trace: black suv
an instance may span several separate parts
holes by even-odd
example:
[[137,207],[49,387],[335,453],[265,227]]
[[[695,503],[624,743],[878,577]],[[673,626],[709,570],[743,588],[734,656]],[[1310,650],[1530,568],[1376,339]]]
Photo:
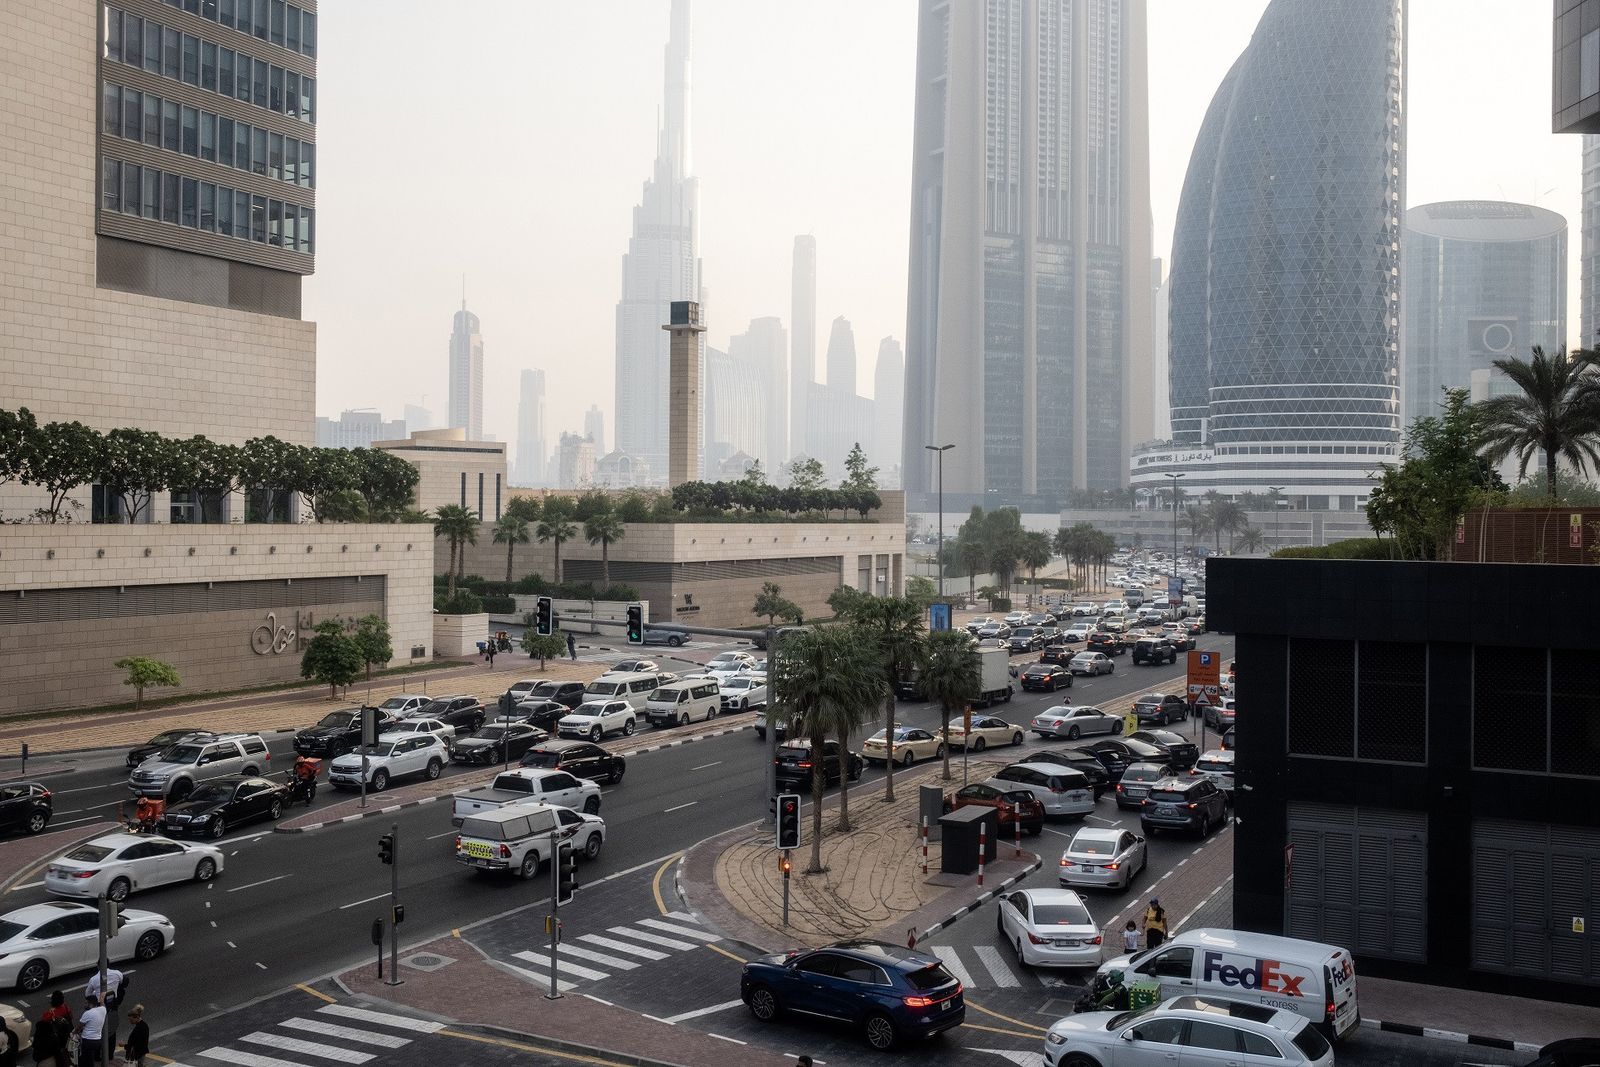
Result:
[[563,705],[570,709],[576,709],[584,700],[585,683],[579,682],[570,682],[548,681],[536,686],[526,699],[534,699],[554,701]]
[[510,712],[503,717],[515,722],[524,722],[554,737],[559,719],[570,713],[572,709],[566,705],[554,700],[539,698],[531,698],[521,702]]
[[1185,721],[1188,717],[1188,705],[1183,697],[1176,694],[1148,693],[1137,698],[1133,710],[1140,724],[1151,723],[1164,726],[1176,721]]
[[1022,626],[1013,630],[1007,641],[1008,650],[1013,654],[1029,653],[1041,647],[1045,643],[1037,627]]
[[39,833],[45,829],[52,816],[53,804],[49,790],[40,783],[21,781],[0,785],[0,833],[22,831],[31,834]]
[[1158,830],[1167,829],[1196,831],[1201,837],[1207,836],[1212,828],[1224,824],[1227,817],[1227,796],[1206,777],[1168,779],[1154,784],[1142,804],[1140,811],[1141,826],[1147,836],[1154,836]]
[[[361,742],[361,708],[352,708],[328,713],[315,726],[298,731],[293,738],[293,749],[298,755],[330,759],[354,750]],[[379,734],[396,720],[381,710],[377,712],[377,726]]]
[[1112,657],[1128,652],[1128,647],[1121,635],[1102,631],[1097,631],[1090,634],[1086,644],[1086,651],[1099,652]]
[[1135,642],[1132,651],[1132,663],[1136,665],[1145,664],[1156,665],[1176,663],[1177,651],[1166,637],[1143,637]]
[[544,742],[525,752],[521,757],[520,766],[563,770],[578,778],[613,783],[620,782],[626,770],[626,762],[623,756],[610,753],[598,745],[585,741],[558,739]]
[[457,736],[475,732],[482,726],[485,720],[485,709],[476,697],[465,695],[435,698],[418,711],[411,717],[437,719],[456,728]]
[[[805,739],[795,739],[779,744],[774,761],[777,781],[780,786],[811,788],[813,769],[811,742]],[[824,742],[825,784],[829,786],[839,783],[842,753],[839,744],[835,739]],[[857,753],[844,753],[848,758],[848,779],[853,782],[860,779],[863,769],[863,758]]]

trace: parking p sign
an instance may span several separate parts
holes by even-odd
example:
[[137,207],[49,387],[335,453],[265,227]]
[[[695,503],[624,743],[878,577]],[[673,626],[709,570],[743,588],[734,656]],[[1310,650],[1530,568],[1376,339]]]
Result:
[[1192,702],[1204,697],[1207,703],[1217,703],[1220,697],[1220,678],[1221,656],[1213,651],[1192,650],[1188,653],[1187,666],[1187,691]]

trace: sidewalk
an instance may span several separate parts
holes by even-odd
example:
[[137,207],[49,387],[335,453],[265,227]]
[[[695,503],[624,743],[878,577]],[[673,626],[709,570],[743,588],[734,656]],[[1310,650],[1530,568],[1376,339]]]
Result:
[[108,820],[79,825],[54,831],[47,830],[36,835],[16,837],[6,840],[0,848],[0,855],[9,869],[0,875],[0,895],[40,873],[45,863],[75,844],[120,829],[117,823]]

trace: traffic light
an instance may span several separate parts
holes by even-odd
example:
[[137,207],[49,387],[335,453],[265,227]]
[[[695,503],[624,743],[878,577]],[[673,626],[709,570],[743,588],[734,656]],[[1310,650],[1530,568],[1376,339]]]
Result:
[[800,816],[800,796],[796,794],[780,794],[778,798],[778,814],[777,847],[784,849],[798,849],[801,845]]
[[388,833],[380,837],[379,842],[379,855],[382,862],[386,865],[392,865],[394,862],[394,837]]
[[109,899],[102,898],[100,905],[100,918],[101,928],[107,939],[114,938],[123,928],[126,924],[127,920],[119,903]]
[[780,859],[780,870],[787,879],[792,869],[792,863],[786,852]]
[[630,644],[640,645],[644,643],[644,633],[642,613],[642,604],[630,604],[627,609],[627,639]]
[[395,904],[392,910],[392,921],[395,926],[401,925],[405,918],[405,910],[403,905]]
[[536,633],[541,636],[550,636],[553,631],[553,599],[546,596],[539,596],[536,603]]
[[571,901],[577,888],[576,857],[572,845],[563,843],[559,849],[557,860],[557,904],[565,904]]

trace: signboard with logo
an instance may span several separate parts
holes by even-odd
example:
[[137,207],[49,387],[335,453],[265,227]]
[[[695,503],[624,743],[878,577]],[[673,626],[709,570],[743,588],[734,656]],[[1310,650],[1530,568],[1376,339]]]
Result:
[[1569,547],[1577,549],[1582,548],[1582,514],[1572,512],[1569,516]]
[[1167,594],[1169,602],[1174,608],[1182,602],[1183,596],[1184,581],[1181,577],[1173,576],[1168,579],[1167,588]]
[[1190,701],[1199,704],[1215,704],[1219,702],[1222,658],[1220,654],[1210,651],[1192,650],[1187,653],[1187,689]]
[[929,632],[947,631],[951,629],[951,608],[949,604],[941,603],[929,604]]

